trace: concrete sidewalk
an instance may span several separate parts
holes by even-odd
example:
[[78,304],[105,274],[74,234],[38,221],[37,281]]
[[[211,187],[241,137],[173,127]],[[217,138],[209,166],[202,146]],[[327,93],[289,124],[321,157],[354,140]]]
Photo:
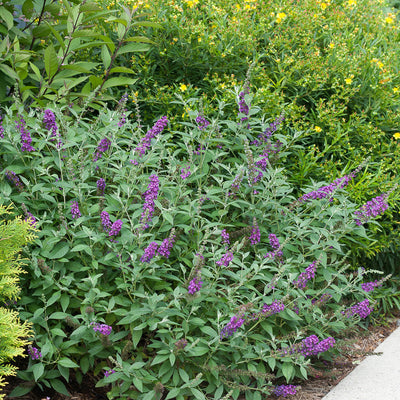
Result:
[[380,355],[370,355],[365,359],[348,375],[321,400],[400,400],[400,326],[373,351],[376,353],[384,353]]

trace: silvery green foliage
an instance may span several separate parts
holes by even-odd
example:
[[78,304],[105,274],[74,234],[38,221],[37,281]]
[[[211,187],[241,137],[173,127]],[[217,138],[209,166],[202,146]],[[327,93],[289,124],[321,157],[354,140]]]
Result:
[[[155,399],[167,393],[166,398],[221,398],[230,393],[235,400],[243,390],[249,399],[257,400],[296,378],[307,378],[307,369],[321,357],[328,358],[338,333],[359,320],[358,313],[346,312],[353,304],[372,299],[360,286],[362,274],[347,273],[345,244],[360,237],[368,239],[366,227],[356,224],[354,212],[360,207],[347,199],[344,185],[314,184],[303,192],[330,186],[329,197],[298,200],[287,178],[285,161],[296,141],[287,132],[280,116],[274,132],[265,134],[274,119],[260,115],[260,110],[252,104],[245,122],[237,113],[223,119],[204,116],[211,123],[198,125],[198,112],[191,112],[192,122],[183,124],[180,130],[171,130],[164,116],[158,116],[153,127],[143,129],[126,114],[121,124],[121,109],[101,111],[97,117],[85,119],[77,106],[54,108],[59,135],[57,140],[43,121],[44,111],[5,110],[2,122],[4,130],[0,155],[2,174],[12,170],[24,187],[17,187],[14,181],[5,179],[0,184],[3,201],[25,206],[35,216],[39,237],[29,256],[33,261],[23,287],[23,297],[19,304],[22,318],[34,324],[35,340],[43,361],[31,360],[27,370],[20,373],[21,377],[64,393],[71,369],[79,383],[88,372],[101,377],[98,386],[109,386],[111,398]],[[19,116],[23,116],[35,151],[21,151],[21,134],[14,128]],[[307,352],[292,351],[311,341],[316,347]],[[181,172],[188,164],[191,173],[183,178]],[[104,143],[108,141],[99,158],[99,143]],[[92,327],[106,327],[107,335]],[[162,121],[163,129],[152,134]],[[358,175],[347,171],[354,181]],[[136,151],[145,144],[146,152]]]

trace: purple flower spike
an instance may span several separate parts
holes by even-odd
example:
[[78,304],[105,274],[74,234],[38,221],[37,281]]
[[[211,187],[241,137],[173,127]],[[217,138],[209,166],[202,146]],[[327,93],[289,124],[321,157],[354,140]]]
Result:
[[297,390],[295,385],[278,385],[280,386],[276,386],[274,390],[274,394],[279,397],[280,396],[284,397],[286,398],[287,396],[296,394],[296,392]]
[[51,110],[47,109],[46,109],[44,113],[44,116],[43,121],[47,130],[52,132],[51,133],[51,140],[53,140],[57,137],[58,127],[56,123],[56,120],[55,115]]
[[144,253],[141,258],[141,262],[150,262],[152,258],[156,255],[157,247],[158,249],[158,244],[154,241],[149,244],[149,245],[144,251]]
[[171,250],[175,241],[175,235],[173,234],[168,237],[169,238],[164,239],[162,243],[159,247],[157,251],[158,255],[163,256],[167,258],[169,258]]
[[81,213],[79,209],[79,206],[77,201],[73,201],[75,202],[72,202],[71,209],[72,218],[75,219],[81,217]]
[[366,299],[352,306],[348,309],[346,311],[342,311],[342,314],[349,318],[355,315],[359,315],[358,316],[363,319],[367,317],[373,310],[373,308],[369,306],[369,301],[370,300]]
[[355,223],[360,226],[368,221],[371,217],[376,217],[384,213],[388,208],[387,200],[388,196],[385,192],[385,194],[376,197],[369,201],[358,210],[353,213],[356,215]]
[[15,173],[15,172],[8,170],[6,170],[5,173],[6,178],[11,182],[13,182],[16,187],[20,192],[23,191],[24,187],[24,186],[19,178]]
[[93,322],[89,325],[92,325],[94,331],[106,336],[110,335],[112,331],[112,327],[106,324],[95,323]]
[[305,289],[306,285],[308,281],[314,278],[316,270],[317,262],[318,261],[314,261],[306,268],[305,272],[301,273],[297,279],[298,280],[293,281],[294,286],[301,289]]
[[190,170],[190,166],[189,165],[185,167],[180,170],[181,174],[182,175],[180,175],[183,180],[190,176],[191,174]]
[[374,282],[369,282],[361,284],[361,288],[366,292],[370,292],[374,290],[377,287],[382,286],[382,281],[375,280]]
[[2,125],[2,120],[3,118],[0,114],[0,138],[4,138],[4,127]]
[[115,370],[111,369],[110,370],[106,370],[104,373],[104,377],[107,377],[116,372]]
[[246,94],[249,94],[250,92],[249,87],[246,85],[243,90],[239,94],[239,115],[244,113],[245,117],[241,117],[241,121],[245,121],[248,120],[249,110],[249,105],[246,103],[245,98]]
[[40,351],[35,347],[29,346],[28,349],[28,353],[31,357],[32,360],[36,360],[42,357],[42,355]]
[[109,232],[109,236],[117,236],[120,232],[122,225],[122,221],[118,219],[112,225]]
[[242,317],[242,315],[236,315],[231,318],[231,319],[229,323],[221,330],[220,337],[222,339],[226,337],[232,336],[237,330],[239,328],[243,325],[245,321]]
[[16,127],[19,132],[20,132],[21,136],[21,149],[23,152],[26,151],[28,152],[35,151],[35,148],[31,145],[32,141],[32,139],[29,132],[27,131],[25,126],[26,124],[25,120],[21,117],[20,116],[20,121],[16,123]]
[[199,130],[203,130],[207,128],[208,125],[210,125],[210,122],[207,120],[206,120],[204,116],[199,114],[196,118],[196,122],[198,126]]
[[105,232],[109,232],[110,228],[111,228],[112,224],[110,220],[110,216],[109,216],[108,212],[104,211],[102,211],[100,215],[101,217],[101,221],[103,229]]
[[198,271],[196,275],[190,282],[188,288],[188,292],[190,295],[194,295],[196,292],[200,291],[201,287],[202,287],[203,281],[200,280],[200,274]]
[[108,150],[111,145],[111,141],[107,138],[103,138],[100,142],[94,154],[93,158],[93,162],[94,162],[101,158],[106,151]]
[[216,264],[220,266],[224,265],[226,268],[229,264],[233,259],[233,255],[232,253],[228,251]]
[[252,232],[250,238],[249,237],[251,245],[255,245],[260,242],[260,230],[257,223],[256,219],[254,217],[253,222]]
[[159,119],[151,129],[146,133],[145,137],[141,140],[140,144],[135,150],[135,152],[139,153],[139,157],[142,157],[151,146],[151,140],[155,137],[162,132],[167,125],[168,124],[168,120],[166,116],[163,116],[163,117]]
[[229,233],[225,230],[227,229],[223,229],[221,232],[222,242],[224,244],[228,245],[230,244],[230,240]]
[[105,179],[101,178],[97,181],[97,194],[101,196],[104,196],[106,186]]

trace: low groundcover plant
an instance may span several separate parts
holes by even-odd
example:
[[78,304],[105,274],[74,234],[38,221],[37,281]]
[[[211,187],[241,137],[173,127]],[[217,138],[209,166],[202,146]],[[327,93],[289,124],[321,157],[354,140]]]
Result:
[[[67,395],[66,383],[73,377],[80,383],[89,372],[97,377],[99,386],[110,385],[109,398],[132,399],[238,398],[243,391],[247,399],[258,400],[272,393],[285,396],[296,392],[295,379],[306,379],[309,367],[334,352],[337,334],[369,315],[373,308],[370,285],[365,286],[367,272],[349,273],[346,262],[347,242],[368,237],[368,220],[378,217],[387,209],[392,188],[369,204],[353,204],[346,195],[346,186],[356,181],[365,164],[357,166],[332,183],[320,182],[305,190],[301,197],[296,197],[286,174],[285,160],[298,138],[285,131],[284,116],[266,116],[253,104],[250,92],[245,85],[236,112],[211,119],[202,113],[192,111],[190,122],[182,123],[180,131],[169,129],[168,116],[160,116],[153,126],[145,131],[126,111],[106,109],[88,118],[71,106],[25,110],[17,104],[3,112],[0,154],[4,179],[0,184],[3,203],[13,202],[38,230],[38,238],[27,254],[32,261],[17,308],[23,320],[33,322],[34,339],[29,350],[31,357],[27,369],[18,374],[23,379]],[[19,386],[12,395],[17,396],[29,391],[29,387]]]

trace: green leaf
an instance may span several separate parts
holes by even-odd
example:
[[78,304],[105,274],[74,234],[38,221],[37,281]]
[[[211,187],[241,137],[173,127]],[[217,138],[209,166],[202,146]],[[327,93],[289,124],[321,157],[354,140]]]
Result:
[[15,80],[19,80],[19,76],[18,75],[12,68],[5,64],[0,63],[0,71],[1,71],[9,77]]
[[89,363],[89,357],[86,355],[82,357],[80,361],[80,367],[84,375],[85,374],[86,374],[89,369],[90,364]]
[[33,365],[32,370],[33,372],[35,382],[36,381],[43,375],[44,371],[44,365],[41,363],[37,363]]
[[49,317],[49,319],[65,319],[68,315],[67,313],[61,312],[56,312],[52,313]]
[[48,79],[50,80],[56,73],[58,69],[58,60],[56,52],[53,45],[51,43],[45,50],[44,56],[45,68],[47,75]]
[[62,294],[62,295],[60,299],[60,303],[63,311],[65,312],[67,309],[70,301],[70,297],[67,293]]
[[72,252],[84,251],[89,255],[93,255],[91,248],[87,245],[83,244],[78,244],[78,245],[74,247],[71,251]]
[[14,24],[14,20],[13,16],[5,7],[1,6],[0,9],[0,18],[4,20],[6,23],[8,30],[10,30],[13,28]]
[[190,388],[191,392],[192,392],[196,399],[201,400],[206,400],[206,398],[203,393],[199,390],[195,388]]
[[163,354],[164,355],[157,355],[153,360],[152,364],[151,364],[152,366],[160,363],[164,361],[169,358],[169,357],[168,353],[167,355]]
[[130,53],[147,51],[151,48],[150,47],[148,44],[141,43],[130,43],[120,48],[117,54],[119,55],[127,53]]
[[57,336],[63,337],[67,337],[67,336],[64,331],[63,331],[59,328],[52,328],[51,331],[52,335]]
[[212,337],[214,337],[218,336],[218,333],[212,328],[208,326],[202,326],[200,329],[202,332]]
[[54,379],[50,381],[51,385],[57,392],[65,395],[69,397],[71,397],[70,393],[67,390],[65,386],[61,381],[57,379]]
[[71,359],[65,357],[58,360],[58,364],[64,367],[69,368],[79,368],[79,365],[72,361]]
[[110,70],[110,74],[117,73],[126,73],[135,74],[135,71],[126,67],[120,66],[122,67],[115,67]]
[[34,387],[35,386],[24,386],[20,385],[16,387],[12,390],[12,392],[7,396],[10,397],[20,397],[30,392]]
[[132,334],[132,338],[133,348],[136,348],[142,336],[142,330],[133,330]]
[[107,80],[103,86],[103,89],[106,89],[112,87],[130,85],[132,85],[138,80],[136,79],[121,77],[115,77]]
[[109,52],[108,47],[105,45],[103,45],[101,49],[101,58],[105,69],[108,69],[111,63],[111,56]]
[[292,364],[290,363],[285,362],[282,366],[282,372],[285,378],[288,383],[292,377],[294,373],[294,368]]
[[180,368],[179,370],[179,374],[184,382],[187,383],[190,381],[190,378],[186,371],[184,369]]
[[174,389],[170,390],[165,399],[166,400],[173,398],[174,398],[179,394],[180,390],[180,388],[172,388]]
[[67,254],[69,250],[69,245],[63,241],[56,246],[55,247],[51,253],[46,256],[46,258],[51,259],[58,259],[62,258]]

